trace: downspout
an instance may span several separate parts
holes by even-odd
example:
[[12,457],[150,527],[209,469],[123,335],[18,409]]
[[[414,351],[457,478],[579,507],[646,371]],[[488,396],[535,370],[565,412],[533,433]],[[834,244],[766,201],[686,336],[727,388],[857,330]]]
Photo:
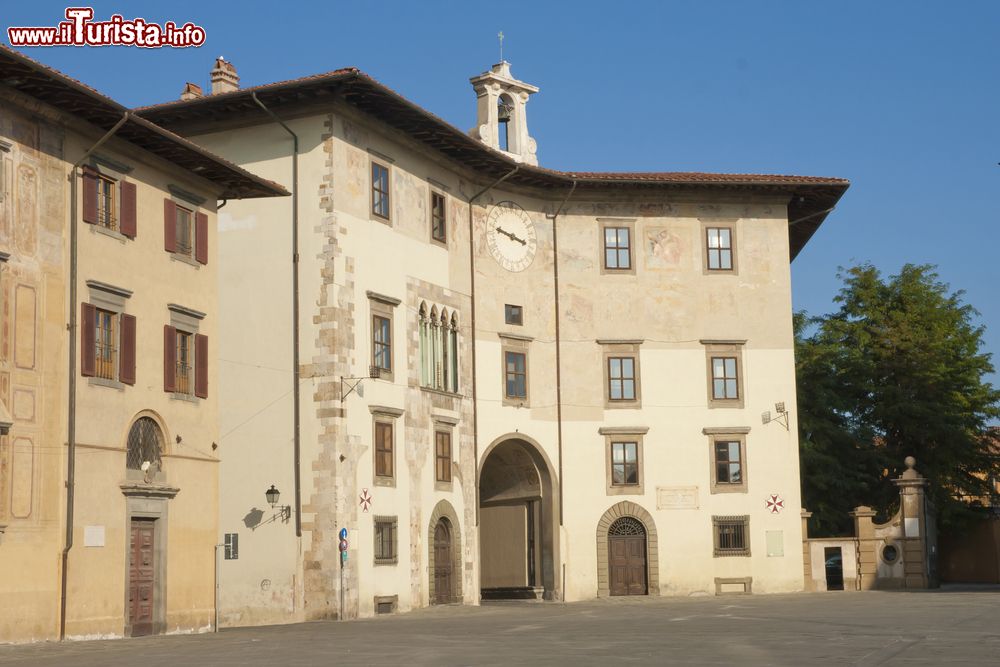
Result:
[[275,114],[258,99],[256,92],[252,92],[252,98],[256,104],[287,132],[291,135],[293,141],[292,170],[292,253],[293,268],[292,285],[293,333],[293,444],[295,515],[296,537],[302,537],[301,507],[300,448],[300,362],[299,339],[299,258],[298,227],[298,161],[299,143],[298,136]]
[[120,120],[73,164],[70,175],[71,189],[70,224],[70,281],[69,314],[68,408],[66,500],[66,526],[64,546],[61,557],[60,610],[60,639],[65,639],[68,574],[68,556],[73,545],[74,529],[76,418],[76,412],[77,314],[78,234],[77,206],[78,185],[78,169],[90,156],[96,150],[114,135],[130,117],[130,113],[125,111]]
[[475,257],[473,211],[473,203],[480,197],[515,174],[520,168],[519,164],[509,172],[469,198],[469,233],[470,273],[471,329],[470,333],[472,362],[472,395],[473,417],[473,433],[476,500],[475,525],[479,526],[479,471],[478,448],[478,424],[476,350],[476,305],[475,282]]
[[[554,280],[555,338],[556,366],[557,432],[558,455],[559,493],[559,512],[560,526],[563,525],[564,486],[563,473],[563,441],[562,418],[561,389],[561,350],[560,327],[558,251],[557,221],[566,204],[573,194],[578,182],[574,179],[570,190],[559,206],[556,212],[552,217],[553,242]],[[566,592],[563,588],[563,600]]]

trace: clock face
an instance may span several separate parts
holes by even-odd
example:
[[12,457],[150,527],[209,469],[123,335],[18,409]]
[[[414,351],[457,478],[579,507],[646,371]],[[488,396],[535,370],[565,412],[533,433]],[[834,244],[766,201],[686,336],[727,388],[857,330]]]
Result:
[[505,269],[512,272],[520,272],[529,267],[533,261],[537,246],[537,241],[533,224],[525,211],[515,203],[510,201],[503,201],[494,206],[488,218],[486,234],[488,248],[495,260]]

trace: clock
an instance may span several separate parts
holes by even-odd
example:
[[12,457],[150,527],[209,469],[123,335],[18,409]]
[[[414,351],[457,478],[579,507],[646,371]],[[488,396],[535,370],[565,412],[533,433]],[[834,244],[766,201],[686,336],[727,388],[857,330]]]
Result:
[[489,251],[500,266],[511,272],[520,272],[529,267],[533,261],[537,247],[537,241],[534,226],[526,212],[518,205],[511,201],[504,201],[495,205],[490,213],[487,221],[486,238]]

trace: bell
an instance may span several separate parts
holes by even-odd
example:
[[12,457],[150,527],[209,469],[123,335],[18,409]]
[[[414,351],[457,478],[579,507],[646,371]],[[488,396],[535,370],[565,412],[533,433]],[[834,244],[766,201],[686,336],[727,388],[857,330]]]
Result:
[[498,118],[499,122],[505,123],[510,121],[511,117],[511,113],[513,109],[513,105],[508,105],[501,101],[498,105]]

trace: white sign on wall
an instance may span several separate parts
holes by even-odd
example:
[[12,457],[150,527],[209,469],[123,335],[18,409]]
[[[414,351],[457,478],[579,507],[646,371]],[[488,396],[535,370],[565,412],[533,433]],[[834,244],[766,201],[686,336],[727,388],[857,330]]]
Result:
[[105,526],[101,525],[96,525],[94,526],[84,526],[84,547],[105,547]]
[[698,509],[698,486],[670,486],[668,487],[657,487],[657,509]]
[[904,518],[904,529],[906,537],[919,537],[920,533],[919,528],[919,519],[914,517],[915,518]]

